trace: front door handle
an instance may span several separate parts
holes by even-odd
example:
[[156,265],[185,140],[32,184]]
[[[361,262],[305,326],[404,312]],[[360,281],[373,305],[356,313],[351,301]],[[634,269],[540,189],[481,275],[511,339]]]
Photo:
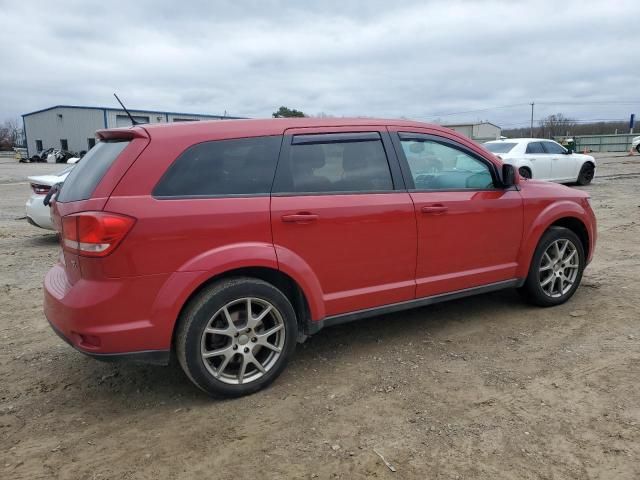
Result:
[[302,224],[314,222],[318,220],[318,215],[316,214],[301,212],[302,213],[282,215],[281,220],[286,223],[298,223]]
[[429,214],[441,214],[445,213],[448,209],[446,206],[442,205],[432,205],[428,206],[423,206],[421,209],[422,213]]

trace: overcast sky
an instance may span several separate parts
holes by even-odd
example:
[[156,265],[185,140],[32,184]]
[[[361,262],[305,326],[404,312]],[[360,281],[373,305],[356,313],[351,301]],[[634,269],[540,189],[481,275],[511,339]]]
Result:
[[[535,118],[559,111],[581,120],[628,118],[630,112],[640,113],[640,44],[638,40],[639,0],[577,1],[404,1],[210,1],[59,1],[0,0],[0,120],[57,104],[116,106],[112,94],[115,90],[130,108],[266,117],[283,104],[312,115],[402,117],[451,123],[485,119],[506,127],[529,124],[530,102],[537,102]],[[521,106],[452,115],[443,114],[516,104]]]

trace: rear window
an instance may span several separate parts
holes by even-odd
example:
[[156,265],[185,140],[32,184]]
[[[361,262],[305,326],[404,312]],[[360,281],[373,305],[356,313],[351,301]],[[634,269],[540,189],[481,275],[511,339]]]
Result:
[[541,154],[545,153],[541,142],[532,142],[527,145],[526,152],[524,153],[531,154]]
[[507,153],[511,151],[516,145],[516,143],[506,142],[497,142],[495,143],[484,143],[484,147],[493,153]]
[[65,181],[57,198],[58,202],[70,202],[89,199],[103,176],[123,150],[129,145],[129,141],[107,141],[98,142],[71,171]]
[[273,180],[281,142],[281,136],[270,136],[205,142],[190,147],[177,158],[164,175],[154,190],[153,195],[157,197],[178,197],[193,196],[200,197],[234,195],[252,195],[269,194]]

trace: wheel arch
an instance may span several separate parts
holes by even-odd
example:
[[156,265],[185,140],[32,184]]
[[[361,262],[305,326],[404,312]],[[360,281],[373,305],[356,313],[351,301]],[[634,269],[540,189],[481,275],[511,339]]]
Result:
[[590,250],[590,240],[588,231],[586,225],[579,219],[575,217],[563,217],[553,222],[547,229],[555,226],[567,228],[577,235],[580,240],[584,250],[585,258],[589,258]]
[[590,258],[592,242],[591,234],[587,226],[586,215],[585,211],[577,204],[573,202],[559,202],[550,206],[543,212],[539,215],[523,238],[527,239],[520,252],[517,275],[520,278],[526,278],[534,252],[544,233],[550,228],[554,226],[559,226],[567,228],[574,232],[580,239],[584,249],[586,259]]
[[520,172],[521,169],[525,169],[529,171],[530,178],[533,178],[533,171],[530,165],[522,165],[517,167],[518,173],[522,176]]
[[208,277],[199,283],[195,289],[193,289],[181,306],[173,324],[171,338],[171,349],[173,350],[175,346],[175,336],[178,323],[184,312],[199,294],[202,291],[214,283],[227,279],[239,277],[248,277],[262,280],[278,288],[290,301],[294,309],[299,329],[299,333],[303,334],[308,330],[307,325],[311,318],[311,314],[309,304],[305,293],[298,283],[291,277],[282,271],[275,268],[262,266],[250,266],[230,269]]

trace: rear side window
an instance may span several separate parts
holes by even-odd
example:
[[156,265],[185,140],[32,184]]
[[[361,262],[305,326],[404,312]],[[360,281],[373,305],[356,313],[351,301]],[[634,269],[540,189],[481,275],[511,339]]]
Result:
[[283,158],[279,169],[274,191],[282,193],[313,193],[390,191],[394,188],[387,158],[379,133],[366,133],[364,134],[324,134],[295,136],[287,157]]
[[183,152],[171,165],[154,190],[153,196],[160,197],[246,195],[269,194],[273,180],[282,136],[269,136],[250,138],[204,142],[192,146]]
[[129,141],[101,141],[84,156],[81,162],[76,165],[66,179],[57,198],[58,202],[69,202],[89,199],[91,195],[106,172],[111,166],[116,159],[129,144]]
[[541,142],[532,142],[527,145],[526,152],[524,153],[531,154],[541,154],[545,153],[545,152],[542,146]]
[[563,154],[565,153],[565,149],[560,145],[554,142],[545,141],[547,142],[542,142],[542,144],[546,152],[550,154]]

